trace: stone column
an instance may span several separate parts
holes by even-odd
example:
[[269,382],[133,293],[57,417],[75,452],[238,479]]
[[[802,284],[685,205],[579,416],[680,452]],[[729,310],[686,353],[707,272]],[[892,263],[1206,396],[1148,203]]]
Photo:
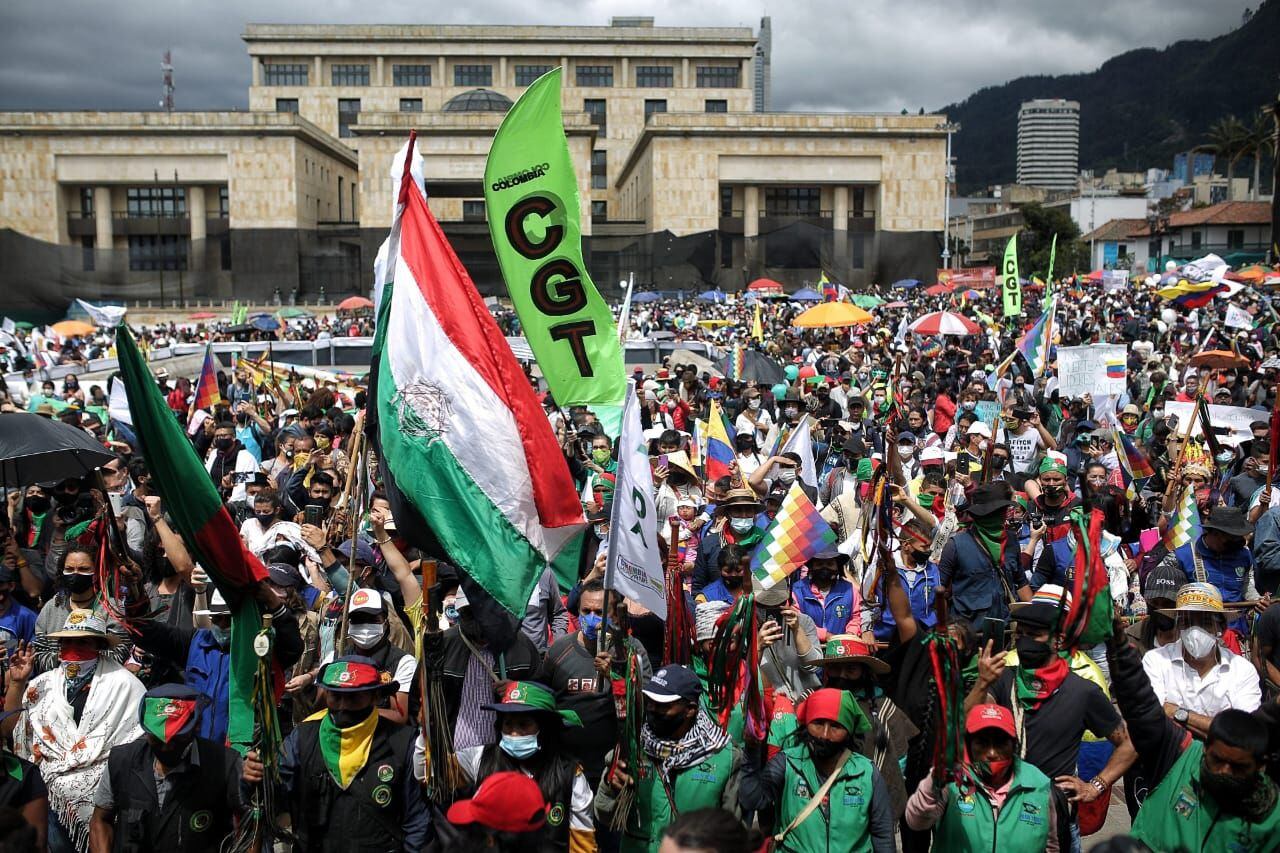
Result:
[[374,86],[380,86],[389,85],[384,75],[384,59],[381,55],[376,58],[376,67],[375,76],[372,82]]
[[205,187],[198,185],[192,185],[187,188],[187,206],[190,224],[190,238],[193,245],[207,238],[207,216],[205,208]]
[[438,79],[435,84],[442,87],[452,86],[452,82],[446,78],[447,68],[446,57],[442,55],[438,59],[437,65],[438,67]]
[[691,85],[689,77],[689,59],[686,57],[681,60],[681,81],[680,86],[684,88],[689,88]]
[[832,209],[833,223],[833,230],[844,231],[848,229],[849,205],[849,187],[845,185],[838,185],[833,188],[833,205]]
[[311,86],[321,86],[326,85],[323,79],[323,58],[318,55],[313,58],[313,69],[314,79],[310,83]]
[[744,204],[743,209],[743,238],[754,238],[758,236],[759,214],[759,196],[758,187],[752,185],[743,187]]
[[505,55],[499,58],[499,65],[498,74],[496,82],[496,88],[503,88],[510,85],[508,78],[508,59]]
[[112,202],[110,186],[96,186],[94,190],[94,206],[96,233],[95,238],[95,249],[108,251],[113,248]]
[[624,55],[621,59],[620,75],[621,79],[620,86],[628,88],[632,86],[629,73],[629,58]]
[[260,86],[262,83],[262,61],[257,57],[251,57],[251,73],[253,86]]

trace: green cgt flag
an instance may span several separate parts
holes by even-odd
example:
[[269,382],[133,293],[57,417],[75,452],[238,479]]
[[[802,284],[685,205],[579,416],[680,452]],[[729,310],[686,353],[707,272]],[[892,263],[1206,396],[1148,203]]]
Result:
[[1022,291],[1019,276],[1017,253],[1017,233],[1015,232],[1010,238],[1007,244],[1001,269],[1003,301],[1003,317],[1019,316],[1023,313],[1022,304]]
[[536,80],[509,111],[492,142],[485,169],[485,197],[492,241],[513,303],[531,349],[558,405],[620,406],[627,388],[623,356],[611,311],[589,277],[581,251],[579,187],[567,145],[561,111],[561,69],[556,68]]

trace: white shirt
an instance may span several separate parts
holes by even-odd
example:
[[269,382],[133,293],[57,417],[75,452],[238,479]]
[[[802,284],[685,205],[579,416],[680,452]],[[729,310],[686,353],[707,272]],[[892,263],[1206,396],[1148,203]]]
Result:
[[1211,716],[1231,707],[1250,712],[1259,709],[1261,702],[1260,682],[1257,671],[1246,659],[1235,654],[1222,646],[1218,647],[1219,661],[1203,678],[1183,659],[1181,642],[1177,641],[1148,652],[1143,656],[1143,667],[1161,704],[1171,702],[1191,712]]
[[735,421],[735,431],[740,434],[755,434],[758,444],[768,432],[773,423],[773,419],[768,410],[762,407],[754,412],[756,419],[754,425],[745,413],[739,414]]

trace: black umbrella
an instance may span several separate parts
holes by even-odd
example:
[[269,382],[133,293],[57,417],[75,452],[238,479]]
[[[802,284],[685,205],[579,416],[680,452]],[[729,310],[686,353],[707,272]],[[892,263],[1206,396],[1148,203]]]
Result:
[[115,456],[84,431],[59,421],[28,413],[10,413],[0,415],[0,484],[6,487],[27,485],[80,477],[113,460]]
[[[771,385],[787,381],[783,367],[767,355],[756,350],[746,348],[743,352],[744,360],[742,374],[739,380],[757,384],[766,383]],[[732,350],[727,357],[721,360],[720,366],[726,377],[732,376]]]

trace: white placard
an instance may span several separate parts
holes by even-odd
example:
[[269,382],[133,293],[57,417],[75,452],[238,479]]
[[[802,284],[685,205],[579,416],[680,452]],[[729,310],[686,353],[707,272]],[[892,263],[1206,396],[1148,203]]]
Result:
[[1122,395],[1126,388],[1127,349],[1122,345],[1091,345],[1075,347],[1058,347],[1057,352],[1057,370],[1059,395],[1064,398],[1081,397],[1087,393],[1095,397]]
[[1254,327],[1254,318],[1246,311],[1233,304],[1227,304],[1225,323],[1228,327],[1247,330],[1252,330]]
[[1128,273],[1124,270],[1104,270],[1102,282],[1104,291],[1123,291],[1126,287],[1128,283]]
[[[1265,422],[1269,420],[1269,412],[1263,410],[1210,404],[1208,408],[1211,427],[1229,427],[1231,431],[1229,435],[1218,434],[1222,443],[1234,445],[1252,439],[1251,423],[1260,421]],[[1191,416],[1195,404],[1170,401],[1164,405],[1166,415],[1175,415],[1178,419],[1176,433],[1180,435],[1186,426],[1186,418]],[[1200,435],[1202,431],[1200,419],[1196,418],[1190,435]]]

